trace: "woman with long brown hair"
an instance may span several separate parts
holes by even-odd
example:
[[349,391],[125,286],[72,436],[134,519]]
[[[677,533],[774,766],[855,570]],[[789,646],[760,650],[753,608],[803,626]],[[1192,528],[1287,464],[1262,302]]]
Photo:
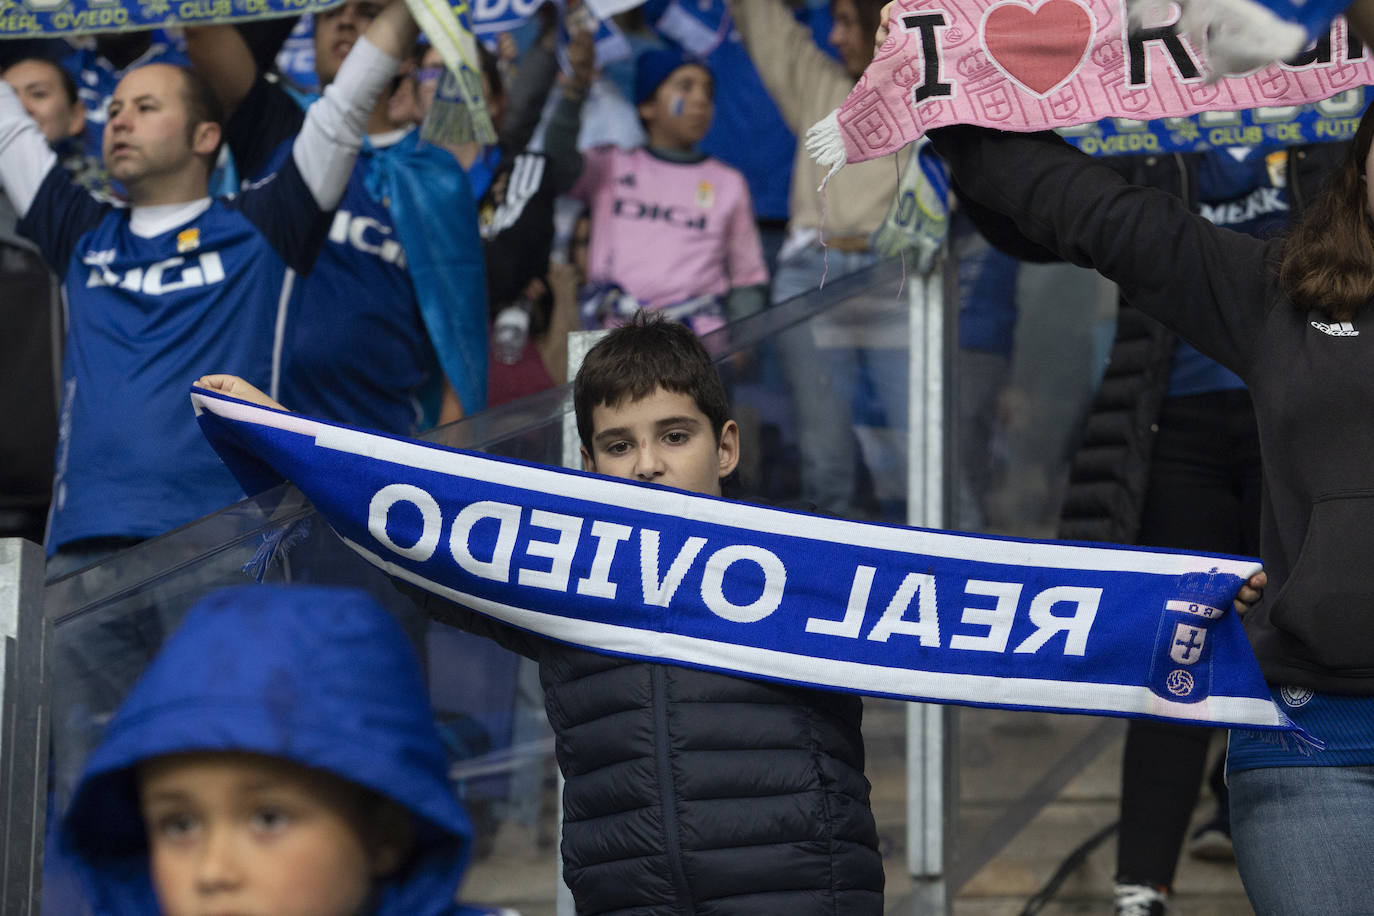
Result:
[[1374,114],[1365,113],[1345,163],[1287,237],[1260,240],[1213,226],[1166,193],[1134,186],[1051,134],[1015,134],[962,126],[931,132],[932,141],[951,167],[954,181],[966,196],[1009,217],[1029,239],[1118,283],[1124,297],[1243,379],[1252,393],[1262,451],[1261,555],[1269,578],[1269,590],[1244,621],[1255,653],[1280,708],[1324,745],[1312,748],[1232,730],[1228,752],[1232,826],[1238,864],[1250,898],[1259,914],[1368,912],[1374,905],[1374,875],[1368,867],[1374,844],[1368,825],[1374,821],[1374,583],[1368,571],[1374,558],[1374,329],[1374,199],[1370,193]]
[[[1134,186],[1050,133],[1016,134],[963,125],[929,133],[963,195],[1011,219],[1026,238],[1118,283],[1124,298],[1243,379],[1251,393],[1262,447],[1261,555],[1268,577],[1268,591],[1245,618],[1246,631],[1276,703],[1318,743],[1318,747],[1232,729],[1227,756],[1232,831],[1238,868],[1258,915],[1366,913],[1374,909],[1374,832],[1374,603],[1374,461],[1374,187],[1374,105],[1361,118],[1344,162],[1287,236],[1262,240],[1216,227],[1168,193]],[[1374,31],[1374,3],[1362,0],[1349,13],[1361,35]],[[883,11],[877,39],[885,39],[890,3]]]

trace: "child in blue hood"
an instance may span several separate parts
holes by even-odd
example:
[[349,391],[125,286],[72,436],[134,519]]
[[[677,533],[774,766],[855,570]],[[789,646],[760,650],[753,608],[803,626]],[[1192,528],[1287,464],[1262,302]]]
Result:
[[88,764],[62,826],[63,848],[76,861],[96,916],[191,916],[214,913],[272,916],[472,916],[485,912],[453,903],[470,851],[471,823],[447,783],[447,757],[435,727],[418,661],[399,626],[364,592],[343,589],[251,586],[218,591],[195,606],[120,707]]

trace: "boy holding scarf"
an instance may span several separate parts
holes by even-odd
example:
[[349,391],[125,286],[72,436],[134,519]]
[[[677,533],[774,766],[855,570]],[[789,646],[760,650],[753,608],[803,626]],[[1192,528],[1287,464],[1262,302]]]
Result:
[[[709,912],[731,916],[879,916],[884,879],[864,767],[860,697],[588,652],[519,630],[409,586],[404,586],[434,619],[470,630],[538,662],[548,716],[557,738],[556,755],[565,778],[563,871],[580,914]],[[687,326],[642,312],[590,350],[574,382],[574,404],[585,470],[717,497],[739,460],[739,428],[729,417],[724,385],[704,348]],[[211,375],[196,384],[244,400],[277,406],[237,378]]]

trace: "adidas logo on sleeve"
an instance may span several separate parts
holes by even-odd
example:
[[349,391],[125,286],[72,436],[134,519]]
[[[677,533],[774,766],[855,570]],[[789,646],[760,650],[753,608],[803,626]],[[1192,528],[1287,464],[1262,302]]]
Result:
[[1314,320],[1310,322],[1312,327],[1328,335],[1335,337],[1352,337],[1360,335],[1360,331],[1354,328],[1352,322],[1344,322],[1326,323]]

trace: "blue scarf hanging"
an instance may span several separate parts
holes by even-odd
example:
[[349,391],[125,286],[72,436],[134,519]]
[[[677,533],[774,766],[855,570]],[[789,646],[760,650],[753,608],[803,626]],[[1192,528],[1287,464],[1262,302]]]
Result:
[[1119,547],[1004,539],[818,517],[588,474],[479,455],[347,428],[197,390],[191,396],[203,430],[248,492],[259,492],[283,478],[293,481],[351,549],[391,575],[521,629],[595,651],[801,685],[921,701],[1163,719],[1226,727],[1293,729],[1272,701],[1230,602],[1243,580],[1260,568],[1255,560]]
[[[370,195],[389,209],[401,242],[423,320],[444,373],[453,385],[467,416],[486,407],[487,369],[487,311],[485,270],[474,199],[466,177],[449,152],[423,142],[415,130],[393,145],[382,149],[366,144],[362,155],[367,167],[365,184]],[[426,413],[437,408],[437,390],[424,398]]]
[[[476,213],[476,197],[464,172],[448,151],[423,141],[419,131],[411,131],[393,145],[379,148],[364,140],[359,159],[365,170],[364,184],[370,196],[389,210],[403,249],[422,317],[443,374],[452,383],[467,416],[486,408],[488,311],[484,259]],[[422,428],[432,427],[438,419],[443,379],[436,376],[421,390]],[[281,84],[303,110],[321,96],[302,92],[285,83]]]

